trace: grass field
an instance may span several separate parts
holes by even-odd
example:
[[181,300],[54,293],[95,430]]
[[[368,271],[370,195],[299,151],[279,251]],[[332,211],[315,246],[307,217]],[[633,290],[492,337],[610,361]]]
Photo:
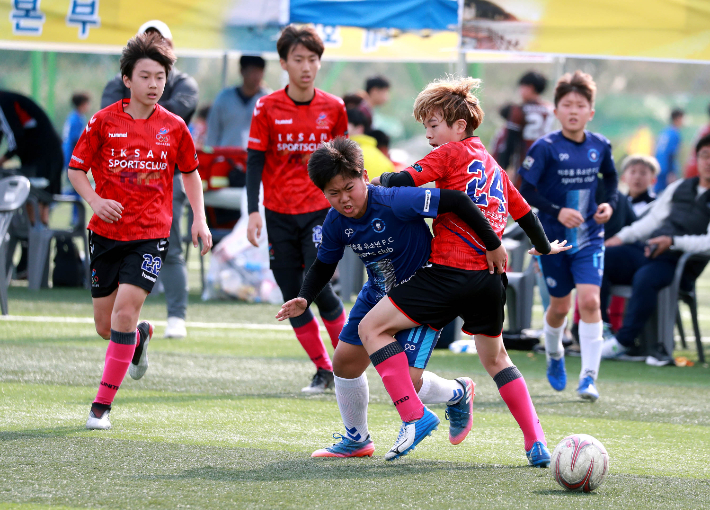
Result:
[[[429,368],[445,377],[469,375],[477,382],[473,431],[462,445],[450,446],[443,407],[432,406],[443,422],[438,431],[404,459],[388,463],[382,458],[396,437],[400,422],[375,371],[367,369],[371,389],[370,426],[377,449],[372,459],[310,459],[310,452],[334,442],[330,435],[343,429],[333,393],[305,398],[298,390],[309,382],[313,369],[290,331],[272,320],[277,306],[203,302],[191,295],[189,319],[198,323],[184,340],[164,340],[160,324],[150,345],[150,370],[140,382],[126,378],[115,400],[111,431],[88,431],[83,428],[101,374],[106,343],[95,335],[87,290],[46,290],[33,293],[22,287],[10,288],[10,312],[16,320],[0,320],[0,508],[326,508],[330,510],[362,508],[679,508],[710,508],[710,368],[706,365],[655,368],[641,363],[603,362],[599,387],[602,396],[596,404],[580,402],[572,388],[580,359],[568,357],[569,389],[556,394],[545,380],[545,356],[513,351],[510,356],[525,376],[551,447],[572,432],[593,434],[607,447],[611,460],[610,474],[602,487],[589,495],[562,491],[546,470],[527,468],[520,431],[476,357],[436,350]],[[164,300],[151,297],[144,308],[143,318],[165,320]],[[49,317],[46,322],[16,316]],[[680,352],[694,360],[694,352]]]

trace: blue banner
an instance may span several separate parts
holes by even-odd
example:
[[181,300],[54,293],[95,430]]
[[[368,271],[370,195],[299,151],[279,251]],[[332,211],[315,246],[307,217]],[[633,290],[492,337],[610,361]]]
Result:
[[372,29],[381,28],[391,28],[405,30],[420,30],[424,29],[441,30],[456,30],[458,25],[458,0],[290,0],[290,22],[357,27]]

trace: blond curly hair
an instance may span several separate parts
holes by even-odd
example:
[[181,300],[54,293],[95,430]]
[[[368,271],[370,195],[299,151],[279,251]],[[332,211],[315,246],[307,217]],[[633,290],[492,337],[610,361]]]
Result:
[[466,121],[466,135],[471,136],[475,129],[479,127],[483,120],[484,114],[478,99],[471,91],[480,88],[481,80],[468,77],[461,78],[447,77],[430,83],[417,97],[414,104],[413,115],[417,122],[423,123],[434,113],[441,111],[444,119],[450,128],[455,121],[462,119]]

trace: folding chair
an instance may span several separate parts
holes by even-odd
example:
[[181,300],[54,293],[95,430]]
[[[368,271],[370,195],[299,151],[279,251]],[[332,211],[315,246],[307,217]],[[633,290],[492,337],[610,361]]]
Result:
[[6,263],[6,253],[7,245],[6,240],[8,231],[12,218],[16,211],[22,207],[28,198],[30,190],[30,182],[26,177],[20,176],[11,176],[0,180],[0,307],[3,315],[8,315],[8,298],[7,291],[11,277],[12,265],[9,272]]

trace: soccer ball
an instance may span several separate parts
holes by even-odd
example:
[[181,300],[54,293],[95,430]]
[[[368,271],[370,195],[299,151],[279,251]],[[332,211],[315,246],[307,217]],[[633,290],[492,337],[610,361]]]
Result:
[[577,491],[590,492],[602,484],[607,474],[609,465],[609,456],[603,445],[592,436],[584,434],[574,434],[563,439],[554,450],[551,457],[550,471],[555,480],[563,487],[571,491]]

